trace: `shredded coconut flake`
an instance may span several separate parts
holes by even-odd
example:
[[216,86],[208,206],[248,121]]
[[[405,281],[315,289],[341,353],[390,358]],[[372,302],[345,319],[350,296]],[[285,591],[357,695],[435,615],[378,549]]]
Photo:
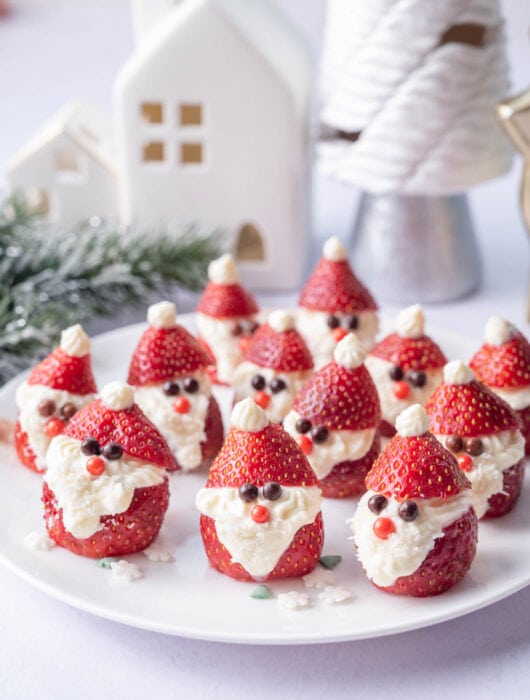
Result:
[[120,561],[110,563],[111,573],[110,582],[111,586],[120,586],[132,583],[142,578],[143,574],[140,568],[136,564],[123,560],[118,560]]
[[162,541],[160,542],[156,541],[145,549],[143,551],[144,555],[151,561],[156,562],[168,562],[174,560],[174,549],[168,544]]
[[53,540],[49,538],[47,534],[40,532],[32,531],[25,536],[25,542],[27,546],[31,549],[35,551],[48,551],[57,545]]
[[335,583],[335,576],[332,571],[321,568],[317,568],[302,578],[306,587],[310,588],[323,589]]
[[323,591],[319,593],[318,598],[326,605],[332,605],[339,604],[348,600],[352,597],[351,591],[343,587],[326,586]]
[[295,610],[309,607],[310,603],[310,600],[308,595],[304,593],[300,593],[296,591],[291,591],[287,593],[278,595],[278,602],[281,607],[290,610]]

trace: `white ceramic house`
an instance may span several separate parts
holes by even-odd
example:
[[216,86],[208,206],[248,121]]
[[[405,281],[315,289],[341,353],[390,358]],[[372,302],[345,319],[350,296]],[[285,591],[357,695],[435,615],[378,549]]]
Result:
[[50,220],[63,226],[74,225],[95,215],[105,219],[117,219],[117,176],[111,141],[112,125],[109,119],[92,106],[72,102],[52,118],[39,132],[12,160],[7,167],[7,182],[11,191],[23,193],[30,208],[46,215]]
[[303,271],[309,222],[308,139],[312,65],[307,46],[270,0],[144,0],[135,0],[133,6],[139,46],[117,78],[115,95],[118,148],[121,175],[120,212],[125,223],[135,223],[144,228],[190,220],[226,227],[233,235],[236,259],[242,280],[253,287],[286,288],[297,286]]

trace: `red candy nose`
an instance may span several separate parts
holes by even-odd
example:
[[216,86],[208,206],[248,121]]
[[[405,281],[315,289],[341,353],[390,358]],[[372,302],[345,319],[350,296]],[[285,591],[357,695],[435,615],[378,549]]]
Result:
[[460,469],[465,472],[470,472],[473,467],[473,461],[470,456],[466,454],[461,454],[457,459]]
[[348,333],[349,332],[345,329],[341,327],[337,327],[332,332],[334,339],[338,342],[344,338]]
[[396,531],[395,525],[391,519],[386,517],[380,517],[373,523],[373,530],[375,535],[380,539],[385,540]]
[[239,338],[239,346],[240,352],[244,355],[246,352],[248,348],[250,341],[250,337],[246,336],[243,336]]
[[270,395],[264,391],[257,391],[254,396],[254,402],[260,407],[265,410],[269,406],[271,399]]
[[266,506],[261,505],[257,505],[252,508],[250,514],[255,523],[264,524],[269,520],[269,512]]
[[179,397],[173,402],[173,407],[176,412],[180,414],[185,414],[189,412],[191,407],[189,400],[185,397]]
[[410,388],[406,381],[397,381],[394,385],[393,390],[395,395],[397,399],[405,399],[409,396],[410,392]]
[[311,439],[305,435],[301,435],[298,440],[298,444],[304,454],[307,455],[311,454],[313,447],[313,443]]
[[64,430],[65,426],[65,422],[58,418],[51,418],[46,424],[45,429],[46,435],[51,438],[61,434]]

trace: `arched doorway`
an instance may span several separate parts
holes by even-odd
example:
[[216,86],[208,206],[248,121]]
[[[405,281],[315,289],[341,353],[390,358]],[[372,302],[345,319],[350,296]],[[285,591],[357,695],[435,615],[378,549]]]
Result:
[[252,261],[257,262],[265,260],[265,255],[264,246],[261,234],[256,226],[250,223],[245,223],[239,230],[236,247],[236,259],[239,261]]

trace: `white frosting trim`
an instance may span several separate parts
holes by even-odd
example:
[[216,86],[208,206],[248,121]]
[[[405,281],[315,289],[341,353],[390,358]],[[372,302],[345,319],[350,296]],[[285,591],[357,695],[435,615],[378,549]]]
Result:
[[425,318],[421,305],[417,304],[403,309],[398,315],[396,321],[396,328],[397,332],[401,337],[414,339],[422,337],[424,333]]
[[474,379],[474,375],[470,368],[461,360],[453,360],[445,365],[443,369],[444,382],[447,384],[456,385],[463,385],[471,383]]
[[264,410],[257,405],[251,398],[246,398],[235,405],[232,411],[231,418],[232,425],[246,432],[260,432],[269,425],[269,421]]
[[396,429],[398,434],[403,437],[413,437],[422,435],[429,431],[430,424],[428,416],[424,408],[419,404],[414,404],[401,412],[396,419]]
[[228,254],[224,254],[219,258],[211,262],[208,267],[208,276],[210,281],[216,284],[221,284],[228,285],[237,284],[239,280],[234,261],[232,255]]
[[349,333],[338,343],[333,353],[333,356],[336,363],[348,369],[354,369],[361,366],[366,357],[367,353],[361,342],[354,333]]
[[293,315],[286,311],[279,309],[270,313],[267,319],[267,323],[275,332],[280,333],[292,330],[295,326],[295,320]]
[[325,259],[335,262],[339,262],[343,261],[347,259],[347,251],[343,244],[337,236],[332,236],[324,243],[323,250],[323,255]]
[[124,382],[116,381],[112,381],[103,387],[100,394],[100,397],[106,407],[113,411],[121,411],[132,407],[134,403],[134,395],[133,388]]
[[165,329],[175,327],[177,317],[176,306],[173,302],[167,301],[162,301],[158,303],[150,306],[147,313],[147,320],[150,325],[156,328]]
[[490,345],[500,346],[507,342],[515,335],[516,331],[515,327],[507,321],[497,316],[492,316],[487,322],[485,328],[485,342]]
[[60,345],[61,349],[68,355],[74,357],[82,357],[88,355],[90,352],[90,340],[81,325],[77,324],[62,331]]

